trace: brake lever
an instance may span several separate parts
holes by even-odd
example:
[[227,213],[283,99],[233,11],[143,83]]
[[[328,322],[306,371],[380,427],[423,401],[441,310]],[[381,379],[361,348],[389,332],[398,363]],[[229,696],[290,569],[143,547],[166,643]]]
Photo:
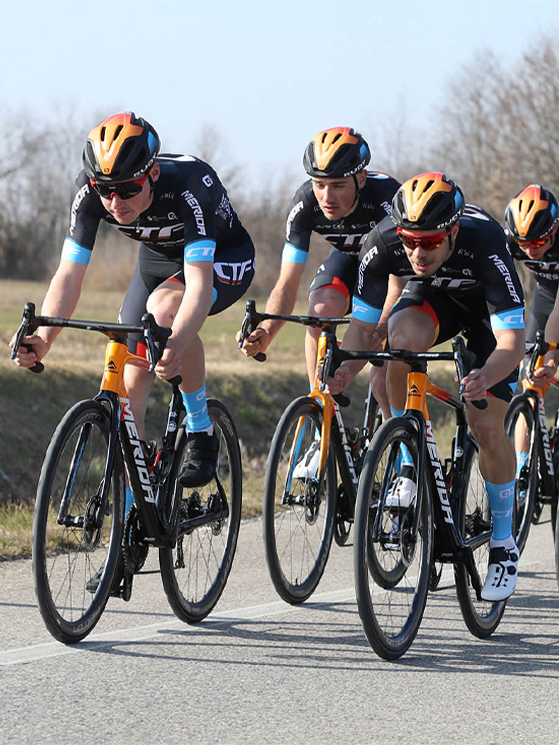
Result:
[[[23,346],[28,352],[33,351],[33,346],[22,342],[23,338],[28,335],[32,335],[36,331],[39,326],[36,316],[34,303],[29,302],[25,304],[20,326],[16,334],[16,338],[14,344],[11,355],[12,361],[16,358],[18,350]],[[32,372],[38,374],[44,371],[44,364],[38,360],[33,367],[27,368]]]
[[[459,393],[461,397],[464,392],[464,387],[460,382],[466,375],[475,365],[476,357],[474,353],[466,348],[462,337],[456,337],[452,340],[452,344],[454,355],[455,365],[459,383]],[[487,409],[488,404],[487,399],[469,401],[476,409],[483,410]]]
[[[246,339],[255,331],[262,319],[261,314],[257,313],[255,306],[255,302],[252,298],[246,301],[245,315],[241,329],[241,333],[239,341],[239,349],[241,349]],[[265,353],[260,352],[253,356],[253,359],[260,362],[264,362],[267,358]]]

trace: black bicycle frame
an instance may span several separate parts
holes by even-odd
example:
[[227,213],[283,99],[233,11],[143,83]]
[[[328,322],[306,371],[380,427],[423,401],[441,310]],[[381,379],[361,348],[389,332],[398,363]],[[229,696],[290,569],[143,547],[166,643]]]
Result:
[[[530,442],[529,455],[529,462],[533,462],[534,457],[539,465],[539,481],[541,485],[539,499],[543,502],[550,503],[554,501],[555,489],[555,466],[553,460],[553,453],[548,430],[543,397],[533,390],[528,389],[521,395],[530,400],[534,418],[534,428]],[[554,429],[554,437],[557,437],[557,420]]]

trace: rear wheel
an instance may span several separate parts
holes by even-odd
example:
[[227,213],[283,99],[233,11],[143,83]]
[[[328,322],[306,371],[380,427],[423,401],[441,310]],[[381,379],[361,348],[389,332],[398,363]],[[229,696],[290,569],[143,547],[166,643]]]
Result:
[[534,412],[527,399],[520,395],[513,398],[508,408],[505,419],[505,430],[515,446],[515,452],[519,458],[519,452],[528,452],[529,456],[516,478],[515,483],[514,522],[515,540],[520,553],[525,547],[533,517],[537,491],[538,469],[537,447],[535,441],[535,433]]
[[336,518],[336,467],[332,448],[330,448],[324,473],[318,478],[316,463],[309,456],[317,449],[322,425],[322,408],[315,400],[304,397],[292,402],[280,419],[273,438],[267,464],[264,490],[263,519],[265,552],[271,578],[278,593],[283,599],[292,604],[303,602],[313,593],[323,574],[331,546]]
[[[117,564],[123,528],[124,494],[124,478],[120,449],[116,452],[108,490],[104,497],[110,424],[106,409],[98,401],[88,400],[77,404],[68,411],[56,429],[46,454],[39,481],[33,526],[33,572],[38,605],[49,632],[58,640],[68,644],[78,642],[89,634],[98,621],[106,605]],[[102,576],[93,593],[87,590],[87,586],[97,574]]]
[[392,660],[402,656],[410,647],[418,632],[426,603],[430,580],[433,543],[432,499],[429,484],[425,480],[421,489],[409,492],[408,500],[394,497],[394,482],[400,472],[399,465],[401,449],[404,444],[412,458],[414,474],[418,472],[418,443],[417,430],[409,420],[394,417],[385,422],[378,430],[369,448],[359,482],[355,521],[354,560],[357,603],[365,634],[376,653],[385,659]]
[[176,544],[174,548],[160,548],[159,556],[163,585],[169,602],[176,616],[187,623],[199,622],[209,614],[218,601],[224,589],[232,566],[240,526],[242,495],[242,471],[240,450],[235,426],[227,409],[219,400],[208,399],[208,412],[219,440],[218,464],[215,478],[204,487],[188,489],[181,486],[176,479],[183,463],[187,439],[182,432],[177,441],[173,470],[169,479],[170,491],[168,502],[168,514],[178,513],[176,529]]
[[[487,540],[473,552],[473,560],[479,576],[482,588],[487,575],[489,555],[489,540],[491,532],[491,512],[484,479],[479,470],[479,461],[478,446],[473,440],[469,440],[466,451],[466,467],[464,489],[460,499],[457,518],[458,526],[465,541],[486,533]],[[475,637],[484,638],[492,634],[499,624],[505,609],[506,601],[492,603],[478,598],[466,566],[462,563],[454,566],[456,590],[463,617],[467,627]]]

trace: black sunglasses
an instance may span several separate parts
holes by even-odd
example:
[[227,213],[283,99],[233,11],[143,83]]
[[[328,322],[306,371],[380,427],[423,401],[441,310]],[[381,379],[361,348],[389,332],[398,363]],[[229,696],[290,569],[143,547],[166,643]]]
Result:
[[140,179],[117,183],[110,183],[97,182],[93,179],[89,179],[92,186],[102,198],[111,199],[115,194],[124,200],[126,200],[138,195],[142,190],[145,183],[149,177],[149,172]]

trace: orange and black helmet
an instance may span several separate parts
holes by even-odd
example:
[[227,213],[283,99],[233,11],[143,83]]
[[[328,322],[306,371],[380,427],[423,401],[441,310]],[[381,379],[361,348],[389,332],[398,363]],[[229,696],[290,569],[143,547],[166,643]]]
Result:
[[305,171],[312,177],[340,178],[355,175],[366,167],[370,160],[371,156],[369,147],[361,135],[350,128],[338,127],[322,131],[311,140],[304,153],[303,163]]
[[391,216],[396,225],[407,230],[430,230],[447,229],[457,221],[462,213],[465,205],[463,193],[459,187],[442,173],[432,172],[421,174],[403,183],[393,198]]
[[160,150],[160,139],[154,128],[145,120],[136,116],[132,111],[113,115],[102,122],[90,132],[85,144],[82,157],[83,166],[88,176],[98,182],[126,181],[138,178],[151,168]]
[[505,225],[510,235],[519,243],[541,239],[549,234],[559,219],[559,208],[557,200],[551,191],[544,189],[540,184],[531,184],[518,193],[508,204],[505,213]]

